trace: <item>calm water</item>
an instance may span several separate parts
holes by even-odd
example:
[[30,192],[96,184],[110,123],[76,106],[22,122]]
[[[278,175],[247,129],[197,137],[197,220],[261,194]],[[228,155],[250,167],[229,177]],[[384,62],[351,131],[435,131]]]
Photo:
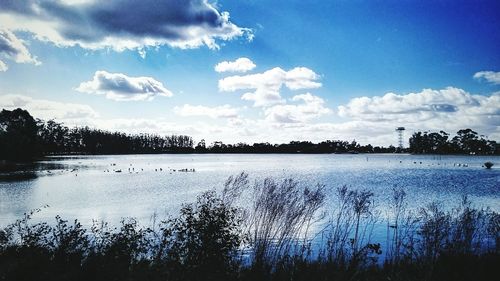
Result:
[[[206,190],[221,187],[228,176],[247,171],[252,179],[293,177],[305,184],[324,183],[330,192],[343,185],[372,190],[376,195],[377,204],[382,211],[393,186],[403,187],[408,193],[410,207],[417,208],[437,199],[447,206],[456,205],[464,194],[468,194],[476,206],[489,207],[500,212],[500,157],[461,156],[367,155],[285,155],[281,154],[264,155],[145,155],[58,157],[37,163],[33,176],[28,179],[0,180],[0,225],[4,226],[28,211],[46,205],[50,206],[37,215],[37,219],[50,221],[58,214],[67,219],[78,219],[88,225],[94,219],[117,222],[123,217],[135,217],[147,224],[154,212],[160,216],[177,211],[182,203],[194,201],[196,195]],[[480,166],[487,161],[495,162],[495,166],[490,171]],[[180,169],[194,169],[194,172],[179,172]],[[118,173],[112,170],[122,170]]]

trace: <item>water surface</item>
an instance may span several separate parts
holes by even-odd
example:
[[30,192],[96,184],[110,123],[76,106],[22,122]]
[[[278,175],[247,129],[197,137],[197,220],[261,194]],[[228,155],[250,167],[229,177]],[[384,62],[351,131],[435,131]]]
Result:
[[[175,213],[183,203],[194,201],[197,195],[206,190],[221,188],[226,178],[243,171],[249,173],[252,181],[268,177],[283,178],[292,177],[304,184],[314,185],[318,182],[327,186],[329,203],[333,202],[333,192],[338,186],[347,185],[353,188],[372,190],[375,194],[377,204],[382,211],[391,194],[391,189],[394,185],[407,190],[410,207],[417,208],[436,200],[447,206],[455,206],[463,195],[468,195],[478,207],[487,207],[500,212],[500,156],[454,156],[386,154],[325,154],[315,155],[293,154],[169,154],[164,155],[142,155],[55,157],[39,162],[31,170],[32,176],[25,179],[18,178],[0,180],[0,225],[4,226],[28,211],[46,205],[50,206],[36,215],[37,219],[51,221],[57,214],[67,219],[80,219],[86,226],[94,219],[115,223],[124,217],[134,217],[147,224],[154,212],[161,216]],[[481,166],[487,160],[497,164],[489,171]]]

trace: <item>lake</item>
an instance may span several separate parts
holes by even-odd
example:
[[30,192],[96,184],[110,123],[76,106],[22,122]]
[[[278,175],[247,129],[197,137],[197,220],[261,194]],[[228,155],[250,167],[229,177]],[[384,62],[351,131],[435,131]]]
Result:
[[[246,171],[253,181],[269,177],[280,179],[292,177],[304,184],[314,185],[318,182],[327,186],[329,202],[336,188],[345,185],[354,188],[371,190],[375,193],[377,204],[382,211],[391,194],[391,188],[396,185],[407,191],[410,208],[417,208],[436,200],[450,207],[458,204],[462,195],[468,195],[476,207],[487,207],[500,212],[500,156],[461,156],[382,154],[221,154],[166,154],[160,155],[78,156],[52,157],[31,166],[31,177],[14,179],[4,176],[0,182],[0,225],[4,226],[31,210],[46,205],[50,206],[36,215],[36,219],[50,221],[58,214],[67,219],[79,219],[85,225],[89,225],[93,219],[117,223],[122,217],[134,217],[146,225],[154,213],[163,216],[176,213],[182,203],[193,202],[198,194],[209,189],[220,188],[228,177]],[[486,169],[481,165],[488,160],[496,164],[492,169]]]

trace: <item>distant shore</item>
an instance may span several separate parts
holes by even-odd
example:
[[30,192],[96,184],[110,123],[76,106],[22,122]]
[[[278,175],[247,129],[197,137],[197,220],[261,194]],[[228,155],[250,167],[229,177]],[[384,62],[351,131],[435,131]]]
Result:
[[336,153],[340,154],[377,153],[406,153],[427,154],[500,155],[500,144],[481,135],[469,128],[457,131],[454,137],[443,131],[438,133],[416,132],[408,139],[408,148],[403,147],[402,143],[397,147],[392,145],[386,146],[376,146],[369,144],[361,144],[354,140],[350,141],[330,139],[315,143],[311,141],[291,141],[287,143],[275,144],[264,142],[250,144],[242,142],[227,144],[220,141],[215,141],[211,144],[202,139],[196,143],[191,136],[183,135],[176,135],[162,136],[155,134],[129,134],[121,132],[113,132],[86,127],[78,127],[70,128],[53,120],[45,121],[33,118],[28,111],[19,108],[12,111],[4,110],[0,112],[0,127],[4,129],[0,130],[0,159],[27,160],[47,155],[73,155],[77,154],[94,155],[143,154],[215,153],[260,154],[278,153],[297,154],[321,154]]

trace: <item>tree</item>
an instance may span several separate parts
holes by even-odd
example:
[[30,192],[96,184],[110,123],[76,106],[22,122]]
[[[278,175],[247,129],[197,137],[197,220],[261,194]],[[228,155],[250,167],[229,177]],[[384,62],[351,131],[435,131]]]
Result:
[[242,215],[239,209],[226,202],[212,190],[199,195],[195,204],[188,204],[183,206],[178,219],[173,220],[173,233],[175,237],[170,253],[171,258],[183,268],[186,273],[185,277],[179,279],[194,280],[227,280],[238,265],[237,261],[234,257],[243,241],[242,230]]
[[452,153],[467,154],[495,154],[497,149],[497,142],[486,140],[484,136],[479,136],[478,133],[470,129],[462,129],[457,132],[456,136],[449,140],[449,134],[443,131],[430,133],[426,132],[417,132],[413,134],[409,141],[410,145],[410,152],[415,153],[429,153],[448,154]]
[[470,153],[475,151],[476,149],[478,138],[478,133],[470,129],[463,129],[458,131],[456,136],[452,139],[452,142],[462,151],[466,153]]
[[2,110],[0,113],[0,159],[17,160],[27,160],[37,156],[37,124],[33,117],[27,111],[18,108],[12,111],[6,110]]

